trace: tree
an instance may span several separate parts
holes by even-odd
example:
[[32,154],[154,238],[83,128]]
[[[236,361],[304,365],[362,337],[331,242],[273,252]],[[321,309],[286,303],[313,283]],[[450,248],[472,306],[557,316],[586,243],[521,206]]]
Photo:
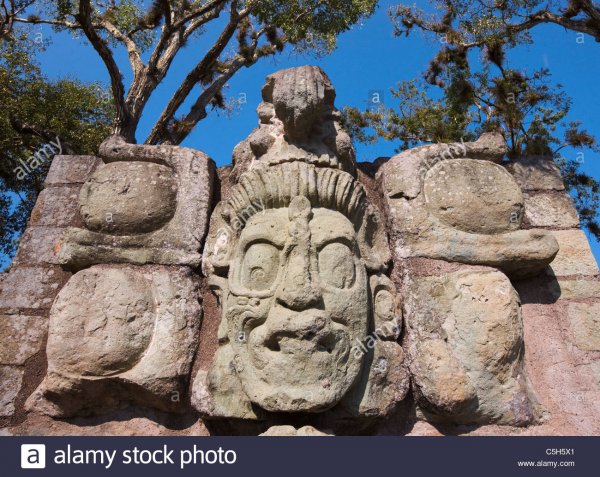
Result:
[[[447,142],[472,139],[485,131],[502,131],[508,147],[507,159],[512,160],[523,155],[542,155],[554,157],[562,172],[567,188],[572,195],[582,223],[596,238],[600,239],[598,216],[600,205],[600,183],[581,171],[578,159],[566,159],[560,154],[568,147],[583,151],[600,152],[596,139],[581,127],[579,122],[566,120],[572,103],[560,86],[549,83],[550,72],[546,68],[529,74],[509,67],[506,50],[531,40],[529,30],[541,23],[557,23],[600,39],[599,9],[587,1],[571,1],[565,9],[557,13],[549,11],[553,3],[528,0],[497,1],[473,0],[447,0],[436,3],[443,12],[440,19],[415,8],[402,5],[396,6],[390,11],[397,35],[410,34],[413,28],[419,28],[440,37],[443,46],[432,61],[423,79],[400,83],[391,93],[398,100],[395,107],[380,107],[364,111],[353,108],[345,108],[345,121],[354,138],[369,144],[380,138],[400,142],[399,147],[404,149],[426,142]],[[481,50],[483,58],[474,69],[469,50]],[[442,96],[433,100],[432,87],[441,88]]]
[[[224,107],[223,87],[240,69],[255,64],[259,59],[273,55],[289,44],[302,48],[327,50],[334,47],[336,36],[349,28],[363,17],[372,14],[377,0],[299,0],[285,1],[263,0],[156,0],[145,10],[143,6],[144,2],[131,0],[82,0],[78,1],[62,0],[55,2],[34,2],[42,11],[41,15],[16,13],[8,16],[12,24],[47,24],[58,30],[67,30],[76,35],[83,35],[101,58],[109,74],[115,109],[114,133],[124,136],[129,142],[134,142],[137,126],[150,96],[165,77],[177,53],[186,45],[195,41],[209,26],[219,26],[220,32],[213,44],[198,56],[198,60],[170,99],[145,141],[148,144],[180,144],[198,122],[207,116],[207,107]],[[119,66],[116,62],[114,52],[119,46],[126,49],[133,74],[131,85],[126,89]],[[178,117],[180,109],[188,97],[194,96],[197,85],[201,87],[188,111]],[[227,54],[230,45],[235,45],[235,53]],[[226,21],[217,21],[221,15],[227,16]]]
[[4,105],[0,110],[0,253],[12,257],[16,251],[18,240],[25,227],[52,160],[57,153],[93,154],[97,152],[99,144],[110,132],[112,120],[111,100],[100,84],[84,84],[76,80],[66,79],[52,81],[45,77],[32,59],[41,46],[29,41],[26,32],[13,32],[0,40],[0,96]]
[[431,4],[441,11],[441,15],[430,14],[415,6],[400,4],[391,9],[390,13],[397,36],[408,35],[416,28],[439,37],[445,45],[432,61],[426,76],[429,83],[443,85],[442,75],[446,67],[455,66],[461,68],[468,64],[467,53],[473,49],[486,50],[489,58],[499,65],[504,59],[504,50],[520,44],[532,42],[530,31],[541,24],[556,24],[573,31],[592,36],[596,41],[600,43],[600,8],[591,0],[568,0],[563,7],[563,2],[540,0],[430,0]]

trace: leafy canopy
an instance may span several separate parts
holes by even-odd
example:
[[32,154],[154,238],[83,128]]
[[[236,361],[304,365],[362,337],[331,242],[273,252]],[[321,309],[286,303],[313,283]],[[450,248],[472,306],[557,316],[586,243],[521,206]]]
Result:
[[[14,255],[19,237],[24,229],[38,194],[41,190],[54,152],[90,154],[96,153],[100,142],[109,134],[112,118],[110,97],[99,84],[86,84],[73,79],[49,80],[32,59],[42,46],[33,43],[25,32],[12,39],[0,40],[0,96],[3,100],[3,106],[0,110],[0,253],[10,256]],[[51,142],[60,144],[59,148],[50,148]],[[33,158],[37,152],[39,160]],[[21,174],[28,169],[25,175]]]

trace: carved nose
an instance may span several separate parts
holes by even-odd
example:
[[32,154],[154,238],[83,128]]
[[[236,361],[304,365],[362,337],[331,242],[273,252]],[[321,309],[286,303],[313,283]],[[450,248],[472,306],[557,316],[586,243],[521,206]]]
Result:
[[279,303],[288,308],[294,310],[300,310],[318,307],[322,302],[322,297],[318,281],[316,261],[308,243],[296,243],[289,249],[285,273],[281,285],[276,294],[276,298]]

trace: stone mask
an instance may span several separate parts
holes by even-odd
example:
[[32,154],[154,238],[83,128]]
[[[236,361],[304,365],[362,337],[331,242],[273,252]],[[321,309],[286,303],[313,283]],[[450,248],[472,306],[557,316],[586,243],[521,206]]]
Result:
[[363,355],[350,352],[354,343],[364,341],[367,334],[368,299],[366,270],[361,258],[353,224],[340,213],[322,208],[312,209],[307,197],[299,196],[293,199],[289,207],[265,211],[252,217],[241,233],[228,278],[229,292],[224,305],[229,337],[234,353],[234,365],[245,393],[251,401],[270,411],[320,411],[335,405],[355,382],[362,365]]
[[218,299],[221,317],[218,333],[218,346],[209,369],[199,368],[193,383],[192,403],[202,416],[215,422],[266,422],[285,413],[296,413],[295,418],[322,418],[334,423],[386,416],[404,396],[409,385],[400,345],[396,342],[401,324],[393,284],[385,274],[390,260],[389,246],[379,211],[370,203],[357,175],[353,146],[339,123],[339,114],[333,106],[334,91],[328,78],[318,67],[302,67],[278,72],[268,78],[259,110],[260,126],[234,150],[234,164],[223,199],[215,208],[203,254],[203,272]]

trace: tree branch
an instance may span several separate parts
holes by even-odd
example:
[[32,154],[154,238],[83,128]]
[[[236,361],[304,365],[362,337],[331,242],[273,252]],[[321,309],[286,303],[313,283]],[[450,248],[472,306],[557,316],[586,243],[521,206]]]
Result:
[[134,75],[139,75],[144,70],[145,66],[142,61],[140,52],[133,39],[124,34],[114,25],[109,20],[102,18],[99,24],[111,35],[126,47],[131,65]]
[[254,63],[258,60],[257,48],[260,37],[265,33],[265,29],[260,29],[253,38],[250,48],[250,54],[246,57],[238,56],[232,61],[226,71],[216,78],[210,86],[206,88],[198,98],[182,122],[180,122],[168,132],[168,141],[174,144],[180,144],[189,134],[197,124],[201,120],[207,116],[206,107],[214,97],[225,85],[233,75],[243,67],[248,66]]
[[[231,5],[229,22],[221,33],[218,39],[204,57],[188,74],[165,108],[146,140],[146,144],[156,144],[167,137],[167,129],[170,122],[193,88],[212,67],[226,47],[229,42],[235,33],[240,22],[243,18],[247,17],[251,12],[247,9],[241,12],[236,11],[237,2],[234,0]],[[210,87],[205,90],[210,91]]]
[[114,134],[121,134],[131,141],[134,140],[134,131],[131,130],[131,117],[124,100],[125,95],[122,75],[114,59],[111,51],[104,40],[99,36],[94,27],[91,20],[91,9],[90,0],[80,0],[79,7],[79,12],[76,17],[83,31],[88,39],[103,61],[109,73],[116,113]]
[[75,152],[70,144],[53,131],[47,130],[36,125],[34,125],[24,122],[13,114],[11,114],[9,118],[11,126],[17,133],[36,136],[48,143],[58,138],[60,142],[61,149],[63,154],[75,154]]

